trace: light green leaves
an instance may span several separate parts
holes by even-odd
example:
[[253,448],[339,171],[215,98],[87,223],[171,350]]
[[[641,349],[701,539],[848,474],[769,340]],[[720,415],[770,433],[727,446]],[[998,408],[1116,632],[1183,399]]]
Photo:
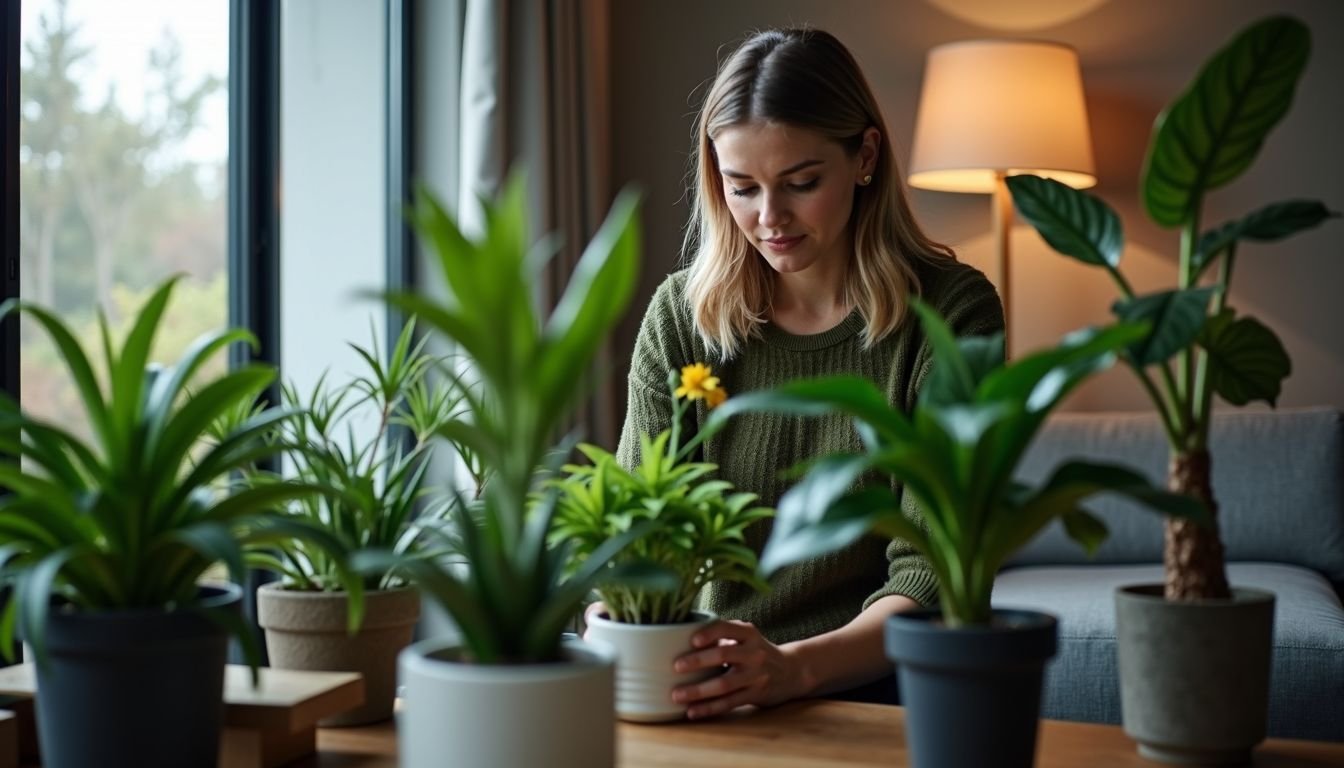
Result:
[[1194,217],[1206,191],[1219,188],[1238,176],[1252,163],[1268,133],[1287,112],[1310,51],[1310,33],[1304,24],[1287,16],[1270,17],[1243,31],[1207,63],[1183,95],[1158,117],[1146,157],[1141,186],[1144,205],[1154,222],[1171,228],[1185,223]]

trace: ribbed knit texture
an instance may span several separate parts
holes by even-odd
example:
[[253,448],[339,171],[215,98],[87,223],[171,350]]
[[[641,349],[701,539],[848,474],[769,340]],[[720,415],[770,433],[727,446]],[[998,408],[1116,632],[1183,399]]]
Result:
[[[627,414],[617,454],[621,465],[631,467],[639,462],[639,433],[654,435],[669,427],[672,410],[666,380],[669,371],[697,361],[709,363],[730,395],[772,387],[797,378],[857,373],[874,381],[895,405],[909,411],[930,365],[930,350],[912,313],[899,330],[868,350],[863,349],[864,322],[857,310],[833,329],[814,335],[795,335],[769,324],[728,364],[711,354],[695,329],[685,293],[685,270],[670,275],[655,293],[641,326],[631,363]],[[701,607],[720,616],[753,622],[771,642],[783,643],[828,632],[847,624],[870,603],[885,595],[905,595],[927,606],[937,601],[937,583],[924,560],[905,542],[868,536],[841,551],[780,570],[771,579],[772,590],[762,594],[740,584],[710,584],[700,598]],[[719,476],[773,506],[792,483],[779,474],[801,461],[831,452],[860,450],[860,441],[849,419],[841,415],[807,418],[769,414],[739,416],[705,446],[704,459],[719,465]],[[943,266],[917,265],[923,300],[943,315],[957,335],[989,334],[1003,329],[1002,307],[991,283],[976,269],[948,260]],[[748,543],[759,553],[768,537],[773,520],[757,522],[747,533]],[[701,403],[695,417],[702,422],[706,413]]]

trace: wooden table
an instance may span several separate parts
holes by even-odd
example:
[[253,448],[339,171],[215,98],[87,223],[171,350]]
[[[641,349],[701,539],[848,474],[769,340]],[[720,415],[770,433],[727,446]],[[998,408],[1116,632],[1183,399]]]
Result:
[[[739,768],[891,768],[909,765],[903,734],[903,708],[878,705],[812,700],[711,721],[657,725],[618,724],[618,768],[685,768],[689,766],[733,766]],[[1043,720],[1038,745],[1037,768],[1150,768],[1156,764],[1139,757],[1132,742],[1119,727]],[[351,729],[318,729],[319,758],[296,765],[318,768],[396,768],[395,732],[391,723]],[[1256,768],[1323,768],[1344,766],[1344,744],[1270,739],[1255,751]]]

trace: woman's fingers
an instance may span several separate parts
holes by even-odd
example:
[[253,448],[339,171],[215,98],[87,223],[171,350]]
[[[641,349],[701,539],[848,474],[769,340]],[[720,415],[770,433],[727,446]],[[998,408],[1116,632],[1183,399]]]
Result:
[[701,682],[680,686],[674,689],[672,696],[674,703],[693,703],[697,706],[704,704],[706,700],[717,700],[743,690],[751,688],[763,682],[764,676],[759,667],[752,669],[740,667],[732,667],[723,674]]

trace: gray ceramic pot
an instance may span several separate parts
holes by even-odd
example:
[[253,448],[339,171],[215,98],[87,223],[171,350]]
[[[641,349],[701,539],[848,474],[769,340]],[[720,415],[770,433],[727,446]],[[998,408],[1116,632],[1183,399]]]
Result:
[[1263,590],[1234,588],[1231,600],[1165,601],[1161,584],[1120,587],[1116,593],[1117,649],[1124,731],[1137,742],[1142,756],[1164,762],[1208,765],[1249,763],[1252,748],[1266,737],[1269,679],[1272,656],[1274,594]]
[[258,621],[265,632],[266,644],[271,666],[281,669],[360,672],[365,679],[365,703],[360,707],[321,721],[322,726],[346,726],[377,722],[392,717],[396,686],[396,661],[398,653],[411,642],[420,611],[420,598],[413,588],[365,592],[365,619],[358,633],[352,637],[347,631],[348,599],[344,592],[310,592],[286,589],[276,582],[259,587],[257,594]]
[[901,700],[906,709],[906,736],[914,768],[1030,768],[1034,762],[1044,664],[1056,653],[1057,621],[1052,615],[1022,610],[994,610],[991,626],[950,629],[942,625],[940,614],[932,610],[893,615],[885,622],[887,657],[896,663]]

